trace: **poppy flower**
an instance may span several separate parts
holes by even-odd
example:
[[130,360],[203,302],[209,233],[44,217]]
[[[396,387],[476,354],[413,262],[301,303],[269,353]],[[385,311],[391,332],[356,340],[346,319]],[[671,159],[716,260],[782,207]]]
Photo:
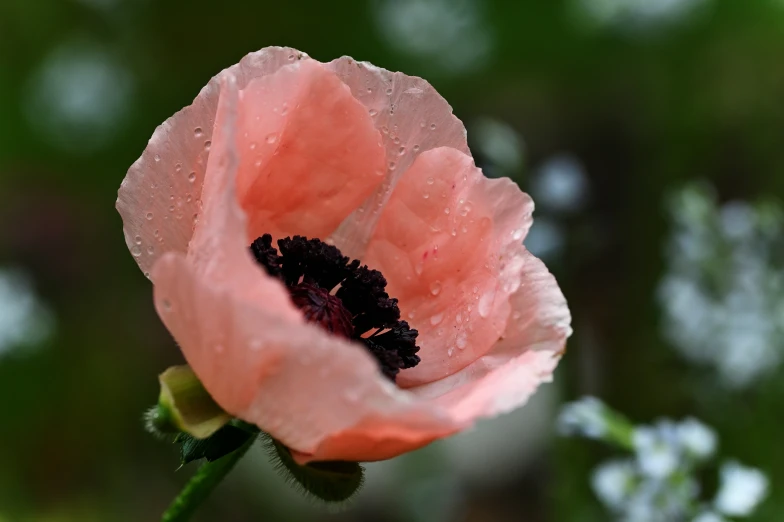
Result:
[[140,268],[153,281],[155,308],[206,389],[225,411],[264,430],[287,447],[299,463],[328,460],[371,461],[390,458],[468,428],[479,418],[496,416],[523,405],[540,383],[549,381],[570,333],[570,314],[554,277],[521,244],[532,222],[533,201],[509,179],[487,179],[471,158],[464,127],[443,98],[423,79],[390,72],[346,57],[322,64],[295,50],[275,47],[253,53],[214,77],[191,104],[160,125],[120,186],[117,207],[122,216],[126,242]]

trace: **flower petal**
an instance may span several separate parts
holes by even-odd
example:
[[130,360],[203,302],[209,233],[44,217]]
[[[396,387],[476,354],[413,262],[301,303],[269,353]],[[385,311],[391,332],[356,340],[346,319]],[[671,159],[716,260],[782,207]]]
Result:
[[437,404],[449,410],[455,422],[460,423],[508,412],[524,404],[540,383],[550,381],[552,373],[564,349],[567,337],[571,334],[571,316],[564,297],[555,280],[541,261],[525,251],[521,275],[521,286],[510,298],[512,309],[503,337],[489,352],[458,372],[442,380],[411,389],[422,399],[431,399]]
[[249,218],[249,240],[267,233],[278,238],[296,234],[325,238],[377,188],[386,172],[385,154],[380,135],[363,105],[356,101],[349,90],[336,75],[314,60],[303,59],[272,74],[252,81],[241,91],[238,125],[238,149],[241,156],[238,183],[240,201]]
[[[203,88],[192,104],[178,112],[157,128],[142,155],[130,168],[119,190],[116,206],[122,217],[126,243],[143,272],[147,275],[156,260],[165,253],[171,251],[184,253],[192,236],[194,220],[199,211],[199,203],[212,137],[214,120],[220,92],[218,75]],[[239,89],[244,87],[251,79],[269,74],[305,55],[290,48],[269,47],[243,57],[241,62],[227,69],[237,80]]]
[[389,294],[398,298],[405,318],[418,330],[421,362],[417,367],[403,371],[397,381],[403,386],[412,386],[441,379],[465,367],[487,352],[503,333],[510,311],[509,296],[519,287],[523,248],[522,241],[531,223],[533,201],[508,179],[488,179],[474,166],[472,158],[452,148],[437,148],[421,154],[399,181],[383,212],[364,259],[372,267],[381,270],[387,279]]
[[350,89],[354,97],[365,106],[372,118],[375,126],[381,133],[388,160],[386,176],[383,183],[349,219],[345,220],[333,236],[336,245],[349,257],[361,258],[379,217],[378,209],[384,205],[390,194],[390,190],[411,165],[420,153],[439,147],[451,147],[469,155],[465,128],[461,121],[453,115],[451,107],[427,81],[398,72],[391,72],[364,62],[358,62],[349,57],[343,57],[324,65],[337,75]]

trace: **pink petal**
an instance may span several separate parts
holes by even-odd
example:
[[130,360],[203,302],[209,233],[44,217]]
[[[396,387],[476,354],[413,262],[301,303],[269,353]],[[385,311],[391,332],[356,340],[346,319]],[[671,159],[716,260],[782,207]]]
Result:
[[460,371],[444,379],[412,389],[422,399],[430,399],[449,410],[455,422],[461,423],[508,412],[524,404],[540,383],[550,381],[552,373],[564,349],[567,337],[571,334],[571,316],[564,297],[555,280],[542,262],[525,251],[521,275],[521,286],[511,297],[512,311],[502,339],[487,353]]
[[466,131],[461,121],[453,115],[451,107],[427,81],[398,72],[391,72],[364,62],[358,62],[349,57],[344,57],[326,64],[350,89],[354,97],[363,104],[373,120],[374,125],[381,133],[388,160],[386,176],[384,182],[349,219],[345,220],[333,237],[336,245],[349,257],[361,258],[379,217],[378,209],[383,206],[391,193],[390,189],[412,164],[420,153],[439,147],[451,147],[470,155],[466,139]]
[[418,341],[422,361],[417,367],[403,372],[397,381],[404,386],[412,386],[441,379],[458,371],[485,354],[503,333],[510,310],[509,297],[519,286],[523,250],[522,240],[530,225],[533,202],[508,179],[488,180],[474,164],[472,158],[452,148],[438,148],[421,154],[397,184],[382,214],[364,259],[370,266],[381,270],[389,282],[388,292],[399,299],[404,316],[420,333]]
[[363,105],[356,101],[349,90],[335,75],[313,60],[303,59],[272,74],[252,81],[240,93],[238,144],[241,157],[238,179],[238,188],[241,202],[249,218],[249,240],[270,232],[276,238],[295,234],[325,238],[379,186],[386,171],[385,154],[380,135]]
[[[194,219],[198,212],[219,94],[219,75],[212,79],[201,91],[191,105],[181,110],[157,128],[141,157],[131,166],[118,192],[117,208],[123,218],[125,241],[146,276],[156,260],[169,251],[185,253],[193,232]],[[239,88],[244,87],[251,79],[272,73],[282,66],[295,61],[305,55],[292,49],[275,47],[269,47],[248,55],[239,63],[227,69],[237,79]]]

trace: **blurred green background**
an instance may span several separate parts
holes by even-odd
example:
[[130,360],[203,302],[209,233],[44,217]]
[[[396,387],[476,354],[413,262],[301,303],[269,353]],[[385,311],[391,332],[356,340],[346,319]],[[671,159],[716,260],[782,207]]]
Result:
[[[140,414],[157,398],[157,374],[182,358],[153,310],[150,286],[127,251],[113,202],[126,170],[142,151],[156,126],[192,100],[209,78],[249,52],[270,45],[293,46],[324,62],[345,55],[428,79],[466,124],[475,157],[489,175],[510,175],[539,202],[529,247],[545,259],[569,299],[575,332],[555,380],[523,411],[481,424],[478,430],[369,469],[367,488],[353,504],[335,513],[301,500],[270,469],[261,451],[250,455],[210,499],[197,520],[246,521],[266,520],[531,522],[611,520],[589,488],[590,471],[607,453],[597,445],[556,438],[552,424],[560,401],[594,393],[637,421],[694,415],[717,429],[722,452],[764,470],[771,481],[771,496],[750,521],[784,521],[784,387],[779,367],[783,307],[758,326],[773,333],[755,344],[767,350],[762,368],[742,385],[732,384],[709,361],[695,364],[667,331],[667,296],[660,284],[673,264],[668,255],[675,223],[666,211],[670,196],[691,180],[704,180],[719,202],[771,200],[784,195],[784,7],[781,0],[379,0],[374,2],[149,0],[0,0],[0,522],[135,521],[156,519],[194,469],[177,470],[176,450],[144,433]],[[741,345],[734,357],[761,358]],[[769,302],[784,302],[784,295],[773,293]]]

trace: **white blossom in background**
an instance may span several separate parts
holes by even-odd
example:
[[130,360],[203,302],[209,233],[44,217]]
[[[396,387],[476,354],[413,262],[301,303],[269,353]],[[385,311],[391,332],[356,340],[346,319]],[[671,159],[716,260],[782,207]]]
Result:
[[714,504],[716,509],[723,514],[731,516],[748,516],[752,514],[758,505],[765,498],[768,488],[768,479],[761,471],[743,466],[735,462],[728,462],[723,465],[720,472],[720,487]]
[[583,20],[592,25],[630,31],[631,30],[665,26],[684,20],[694,13],[698,8],[708,3],[709,0],[574,0],[577,11]]
[[594,397],[586,397],[563,406],[558,421],[558,427],[563,435],[576,435],[600,440],[630,454],[622,458],[614,458],[598,466],[591,475],[590,483],[597,497],[618,522],[725,522],[724,516],[743,517],[751,515],[768,492],[768,479],[761,471],[731,462],[722,466],[719,492],[713,502],[701,498],[697,472],[714,456],[718,443],[716,433],[697,419],[687,418],[681,421],[662,419],[651,425],[634,425],[627,419]]
[[546,209],[553,212],[566,214],[578,211],[582,208],[588,197],[588,180],[582,164],[573,155],[561,153],[554,156],[545,161],[539,168],[532,179],[529,189],[537,204]]
[[492,50],[493,46],[493,36],[482,15],[482,3],[476,0],[379,0],[376,4],[376,20],[380,31],[391,47],[427,61],[430,67],[434,65],[449,73],[456,74],[472,71],[481,66]]
[[18,348],[35,346],[45,341],[53,333],[54,319],[50,310],[42,303],[34,292],[31,279],[22,271],[18,269],[0,269],[0,358]]
[[512,126],[500,120],[485,117],[480,119],[472,125],[471,135],[475,142],[476,149],[488,160],[490,168],[484,170],[490,170],[485,175],[493,175],[497,172],[497,176],[513,176],[521,171],[524,163],[525,145],[522,138]]
[[104,47],[87,40],[75,40],[57,47],[42,62],[29,80],[24,105],[29,124],[54,145],[77,152],[91,152],[107,144],[116,134],[124,117],[131,111],[133,87],[132,76],[119,59],[108,53]]
[[630,460],[611,460],[600,465],[593,473],[591,479],[591,485],[596,494],[602,502],[612,510],[621,510],[628,500],[635,488],[636,476],[636,471],[634,462]]
[[589,438],[598,439],[605,437],[609,429],[609,419],[607,408],[602,401],[594,397],[586,396],[580,400],[564,405],[557,419],[557,429],[561,435],[581,435]]
[[658,290],[658,298],[663,310],[663,326],[665,337],[688,359],[714,368],[723,384],[731,388],[743,388],[776,369],[784,356],[784,213],[779,203],[771,201],[754,205],[743,202],[730,202],[720,206],[709,186],[695,185],[678,190],[671,199],[669,207],[672,229],[666,252],[666,271]]

